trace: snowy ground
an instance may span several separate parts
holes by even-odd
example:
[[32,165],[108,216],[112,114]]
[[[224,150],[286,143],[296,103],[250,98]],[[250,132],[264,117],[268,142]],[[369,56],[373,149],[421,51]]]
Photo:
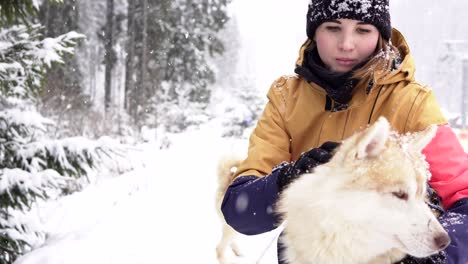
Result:
[[[155,145],[149,144],[142,146],[140,151],[134,153],[132,159],[141,159],[144,165],[135,170],[120,176],[110,175],[100,175],[98,182],[83,191],[44,205],[39,210],[40,216],[49,234],[46,245],[37,249],[17,260],[15,264],[69,264],[80,263],[97,264],[110,263],[114,264],[177,263],[216,263],[215,247],[221,235],[219,222],[214,205],[214,197],[216,186],[215,167],[220,153],[244,151],[246,142],[221,139],[218,135],[216,128],[208,127],[204,129],[178,136],[171,147],[166,150],[155,149]],[[240,263],[256,263],[276,234],[272,232],[261,236],[241,238],[246,257]],[[275,263],[275,258],[276,245],[272,245],[259,263]]]

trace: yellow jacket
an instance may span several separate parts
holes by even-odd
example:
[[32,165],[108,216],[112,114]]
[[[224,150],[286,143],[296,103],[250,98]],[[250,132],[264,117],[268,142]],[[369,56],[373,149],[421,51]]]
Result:
[[[267,94],[269,100],[250,138],[248,156],[239,167],[235,176],[251,175],[262,176],[269,174],[273,167],[284,161],[295,161],[303,152],[318,146],[327,141],[340,141],[373,123],[380,116],[385,116],[393,128],[401,133],[420,131],[432,124],[442,125],[447,123],[441,112],[434,95],[430,89],[415,81],[414,77],[415,65],[407,44],[401,33],[394,29],[392,33],[392,42],[399,50],[403,60],[399,67],[384,77],[374,76],[374,83],[370,93],[366,92],[367,84],[363,84],[354,88],[352,98],[346,110],[334,112],[325,110],[326,96],[326,91],[314,83],[310,83],[298,75],[280,77],[272,85]],[[311,41],[307,41],[301,49],[298,65],[301,64],[305,48]]]

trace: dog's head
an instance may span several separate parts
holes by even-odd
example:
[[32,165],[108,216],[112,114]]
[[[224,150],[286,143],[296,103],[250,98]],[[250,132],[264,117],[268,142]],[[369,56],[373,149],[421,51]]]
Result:
[[[352,239],[350,243],[360,244],[365,250],[379,254],[395,248],[417,257],[425,257],[440,251],[450,243],[449,237],[424,201],[426,193],[426,182],[431,177],[422,151],[435,135],[436,127],[432,125],[422,132],[405,135],[399,135],[391,130],[388,121],[384,118],[380,118],[373,125],[343,141],[330,162],[317,167],[313,173],[304,175],[290,185],[282,196],[279,207],[288,225],[297,225],[297,218],[305,219],[299,225],[307,225],[311,218],[320,222],[308,230],[315,232],[319,227],[327,231],[335,230],[338,239]],[[291,226],[287,232],[295,232]],[[341,233],[345,237],[339,238]]]
[[390,129],[388,121],[382,117],[367,129],[351,137],[343,142],[329,165],[332,167],[341,166],[344,172],[340,177],[344,177],[343,184],[339,188],[338,193],[343,193],[348,200],[342,201],[354,209],[354,213],[349,212],[348,217],[350,221],[365,221],[365,226],[370,230],[369,235],[374,236],[376,243],[382,241],[411,255],[418,257],[424,257],[435,253],[445,248],[450,242],[449,237],[425,203],[426,191],[426,184],[430,177],[429,166],[426,161],[422,151],[435,135],[437,127],[432,125],[422,132],[404,135],[400,135]]

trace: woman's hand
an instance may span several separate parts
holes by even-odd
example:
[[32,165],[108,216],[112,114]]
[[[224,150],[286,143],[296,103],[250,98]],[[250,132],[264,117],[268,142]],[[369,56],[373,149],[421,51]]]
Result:
[[301,175],[306,173],[310,173],[317,166],[328,162],[332,157],[336,148],[340,143],[328,141],[324,143],[318,148],[313,148],[308,151],[303,153],[298,159],[297,161],[290,163],[283,163],[274,168],[273,171],[278,170],[277,183],[279,192],[282,192],[291,182],[295,180]]

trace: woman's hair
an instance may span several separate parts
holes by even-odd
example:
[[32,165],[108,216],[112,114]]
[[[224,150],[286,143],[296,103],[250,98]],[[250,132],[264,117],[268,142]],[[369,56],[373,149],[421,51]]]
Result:
[[384,73],[379,77],[383,77],[390,73],[394,64],[394,61],[400,59],[400,54],[397,48],[388,41],[383,38],[381,34],[379,34],[379,37],[375,52],[374,51],[373,55],[367,63],[353,73],[353,77],[360,80],[367,79],[372,76],[374,72],[379,72]]

